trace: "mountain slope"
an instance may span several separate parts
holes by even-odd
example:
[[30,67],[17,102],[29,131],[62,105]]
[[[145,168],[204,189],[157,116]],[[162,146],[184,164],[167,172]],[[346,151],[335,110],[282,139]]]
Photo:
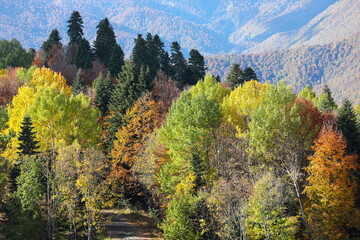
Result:
[[[67,40],[66,29],[68,20],[73,10],[78,10],[84,19],[85,35],[89,40],[95,39],[96,27],[99,20],[107,16],[114,27],[118,40],[128,55],[133,45],[133,40],[137,33],[151,32],[159,35],[167,44],[176,40],[186,49],[196,48],[205,54],[218,54],[231,52],[235,53],[261,51],[273,49],[296,47],[302,44],[322,44],[343,38],[360,31],[358,18],[360,9],[359,0],[215,0],[211,1],[203,0],[196,1],[184,0],[126,0],[122,1],[100,0],[26,0],[1,0],[0,5],[0,38],[10,39],[15,37],[26,47],[40,47],[42,42],[46,39],[53,28],[57,28],[66,44]],[[342,28],[345,22],[348,28]]]
[[232,54],[211,56],[206,58],[206,62],[210,73],[226,78],[232,63],[238,62],[242,68],[248,67],[252,67],[259,76],[261,82],[265,82],[274,83],[283,80],[292,86],[297,93],[308,84],[312,86],[314,90],[320,93],[324,84],[327,83],[332,91],[335,100],[340,102],[345,96],[355,103],[360,103],[360,33],[338,42],[325,45],[307,46],[303,46],[298,48],[283,50],[276,50],[264,53],[255,54],[239,55]]

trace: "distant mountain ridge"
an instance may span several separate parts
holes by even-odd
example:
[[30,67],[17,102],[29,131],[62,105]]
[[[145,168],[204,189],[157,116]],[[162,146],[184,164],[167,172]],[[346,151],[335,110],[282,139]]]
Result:
[[325,83],[329,85],[335,99],[339,103],[346,97],[354,103],[360,104],[360,32],[341,41],[324,45],[306,46],[292,49],[276,50],[270,51],[263,53],[241,54],[233,54],[215,55],[206,57],[206,63],[210,73],[221,76],[224,81],[233,62],[239,63],[242,68],[249,67],[253,68],[258,75],[261,82],[275,83],[283,80],[293,87],[297,93],[307,85],[311,85],[317,93],[321,93],[323,87]]
[[185,0],[129,0],[123,1],[101,0],[30,0],[26,1],[16,0],[1,0],[0,5],[0,38],[10,39],[15,37],[26,47],[32,47],[39,48],[53,28],[58,28],[65,44],[67,40],[66,29],[68,20],[73,10],[78,10],[83,17],[85,28],[85,36],[91,41],[95,38],[96,28],[99,20],[107,16],[114,28],[118,41],[128,55],[137,33],[151,32],[160,36],[168,44],[173,41],[179,41],[182,47],[188,50],[195,48],[205,54],[246,53],[265,51],[276,49],[297,47],[306,44],[325,44],[340,40],[360,31],[360,1],[356,0],[225,0],[201,0],[197,1]]

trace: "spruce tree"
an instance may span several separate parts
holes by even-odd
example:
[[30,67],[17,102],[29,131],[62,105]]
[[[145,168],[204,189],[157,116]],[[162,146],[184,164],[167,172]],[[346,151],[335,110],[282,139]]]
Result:
[[44,51],[45,55],[45,65],[47,66],[49,59],[51,59],[51,54],[57,54],[53,52],[52,51],[57,48],[58,49],[62,48],[61,39],[61,38],[57,29],[53,29],[47,40],[42,44],[41,49]]
[[35,132],[33,131],[34,127],[33,126],[30,117],[26,116],[25,116],[23,120],[20,133],[18,139],[20,143],[18,149],[20,154],[25,155],[33,155],[39,153],[36,151],[39,147],[38,144],[39,142],[35,140]]
[[88,69],[90,69],[92,66],[91,61],[92,63],[92,50],[90,45],[88,41],[84,38],[82,39],[81,39],[78,46],[77,47],[75,59],[75,64],[77,68]]
[[200,54],[198,50],[194,49],[193,48],[190,52],[190,57],[188,61],[188,66],[190,74],[188,81],[188,84],[191,85],[195,85],[199,80],[204,79],[206,70],[207,69],[205,65],[204,57]]
[[79,12],[77,11],[73,11],[70,18],[67,22],[68,24],[68,28],[67,33],[70,39],[69,44],[70,45],[74,45],[74,44],[78,45],[82,39],[83,35],[83,21],[81,16]]
[[251,81],[249,80],[254,80],[258,81],[258,77],[254,70],[250,67],[246,67],[242,73],[242,78],[244,82]]
[[132,52],[132,58],[134,65],[136,75],[137,74],[140,72],[141,66],[146,66],[150,65],[147,63],[150,61],[150,57],[148,54],[147,43],[143,38],[141,34],[138,34],[137,38],[134,41],[135,45]]
[[170,57],[167,51],[166,50],[160,61],[160,68],[168,77],[172,77],[173,75],[172,69],[170,63],[171,65],[170,61],[171,63]]
[[325,84],[323,89],[323,93],[321,94],[319,98],[320,104],[320,108],[323,112],[324,111],[332,112],[337,109],[337,105],[332,96],[331,90],[329,88],[327,84]]
[[[112,95],[109,106],[109,110],[113,112],[113,113],[110,119],[110,126],[109,130],[111,138],[113,141],[115,138],[115,134],[118,128],[119,128],[123,125],[122,119],[125,114],[127,109],[132,106],[135,101],[141,96],[143,87],[142,88],[143,83],[139,83],[138,79],[135,73],[135,66],[133,61],[130,60],[125,62],[121,72],[118,76],[118,82]],[[109,148],[112,148],[112,141],[110,146],[109,144]]]
[[181,48],[178,42],[173,42],[171,46],[171,52],[170,63],[172,67],[172,75],[171,77],[178,81],[183,87],[186,83],[186,72],[187,66],[186,61],[181,51]]
[[115,33],[114,32],[113,28],[110,24],[108,18],[105,18],[100,21],[97,27],[97,34],[96,39],[94,42],[95,53],[98,58],[102,64],[103,64],[107,67],[109,67],[110,60],[113,48],[116,43]]
[[96,90],[95,103],[96,105],[99,109],[101,111],[102,117],[104,117],[108,114],[109,110],[109,105],[112,94],[114,90],[114,85],[109,71],[105,80],[102,77],[98,78],[98,81],[96,85],[95,92]]
[[356,151],[358,153],[359,153],[360,143],[359,139],[360,131],[360,127],[357,121],[356,115],[351,102],[347,99],[345,99],[342,104],[338,111],[338,125],[344,136],[347,141],[347,147],[348,153],[352,153]]
[[82,70],[80,69],[78,69],[78,71],[73,82],[72,86],[73,94],[75,95],[79,94],[79,93],[84,91],[85,87],[84,78],[83,80],[82,74]]
[[120,45],[116,44],[115,44],[112,50],[112,53],[110,58],[109,69],[110,72],[112,77],[116,77],[121,71],[121,69],[124,64],[124,53]]
[[228,76],[227,77],[227,82],[230,83],[231,87],[234,89],[238,86],[244,83],[242,76],[243,72],[243,71],[238,63],[234,63],[231,68]]

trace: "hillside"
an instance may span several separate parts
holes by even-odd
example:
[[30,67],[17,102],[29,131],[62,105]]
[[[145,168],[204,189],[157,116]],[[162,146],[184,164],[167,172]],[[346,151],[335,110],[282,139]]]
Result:
[[336,101],[341,101],[345,96],[355,103],[360,103],[360,67],[359,63],[360,57],[360,34],[353,34],[350,38],[334,43],[323,45],[309,46],[305,46],[294,49],[282,50],[276,50],[264,53],[255,54],[239,55],[232,54],[211,56],[206,58],[207,65],[210,73],[223,77],[227,75],[231,64],[235,62],[239,63],[242,68],[248,67],[252,67],[259,76],[260,81],[274,83],[283,80],[292,85],[295,91],[297,92],[309,84],[318,92],[321,92],[322,86],[327,82],[333,94]]
[[2,0],[0,4],[0,38],[10,39],[15,37],[26,47],[32,47],[39,48],[53,28],[58,28],[65,44],[67,42],[66,25],[72,11],[77,10],[82,14],[84,21],[86,38],[92,41],[95,37],[96,29],[99,20],[107,16],[114,27],[118,40],[128,55],[133,45],[133,40],[137,33],[151,32],[159,35],[168,44],[176,40],[186,49],[196,48],[205,54],[212,54],[252,52],[274,49],[295,47],[304,44],[324,44],[342,39],[360,30],[358,18],[360,9],[360,3],[356,0],[285,0],[281,1],[271,0],[266,1],[256,0],[217,0],[213,1],[147,0],[136,1],[132,0],[123,1],[97,0],[88,1],[82,0],[34,0],[30,1],[12,0]]

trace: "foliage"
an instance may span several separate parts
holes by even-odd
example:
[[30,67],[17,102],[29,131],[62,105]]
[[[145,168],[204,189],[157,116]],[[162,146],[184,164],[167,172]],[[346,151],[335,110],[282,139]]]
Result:
[[36,134],[33,130],[34,128],[30,118],[31,117],[25,116],[23,121],[22,123],[21,130],[19,133],[18,142],[19,140],[19,145],[18,149],[20,154],[23,155],[33,155],[37,153],[39,153],[35,150],[39,148],[38,144],[39,142],[35,140],[35,134]]
[[222,104],[222,111],[224,116],[226,120],[233,124],[236,128],[240,136],[248,129],[248,125],[251,120],[250,116],[257,108],[262,97],[266,93],[267,84],[262,84],[256,81],[249,81],[238,87],[229,94],[224,100]]
[[108,18],[105,18],[101,20],[97,26],[97,35],[94,44],[95,53],[98,58],[102,64],[103,64],[107,67],[109,67],[110,60],[113,48],[116,43],[115,34],[113,28],[110,24]]
[[79,12],[77,11],[73,11],[70,18],[67,22],[68,24],[68,28],[67,33],[70,39],[69,44],[69,45],[78,44],[79,44],[82,39],[83,35],[83,21],[81,16]]
[[2,39],[4,40],[0,40],[0,69],[4,69],[8,67],[26,67],[24,68],[30,67],[32,60],[32,55],[25,50],[21,45],[19,41],[15,39],[13,39],[9,42],[8,40]]
[[81,92],[83,92],[85,88],[84,80],[82,76],[82,71],[83,70],[79,69],[75,78],[73,82],[72,87],[73,94],[77,95],[78,94]]
[[305,187],[304,192],[308,198],[305,209],[310,227],[315,238],[348,239],[346,229],[352,226],[358,217],[358,211],[354,210],[355,193],[357,185],[353,178],[352,173],[356,170],[357,166],[356,161],[357,157],[355,154],[351,155],[346,155],[346,142],[341,133],[333,130],[331,126],[325,124],[313,148],[315,152],[313,156],[309,157],[309,165],[306,169],[308,174],[308,185]]

